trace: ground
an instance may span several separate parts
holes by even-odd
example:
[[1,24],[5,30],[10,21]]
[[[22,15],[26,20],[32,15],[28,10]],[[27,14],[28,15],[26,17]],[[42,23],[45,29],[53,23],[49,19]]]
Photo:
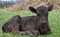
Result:
[[[23,10],[21,11],[9,12],[1,12],[0,10],[0,37],[31,37],[29,35],[25,35],[21,36],[23,35],[18,35],[14,33],[3,33],[1,27],[2,29],[3,24],[8,20],[15,15],[20,15],[22,17],[29,16],[33,16],[37,14],[32,13],[29,11],[24,10],[23,12]],[[49,12],[49,17],[48,15],[49,21],[49,26],[50,24],[52,34],[48,35],[40,35],[40,37],[60,37],[60,11],[52,10],[54,11]]]

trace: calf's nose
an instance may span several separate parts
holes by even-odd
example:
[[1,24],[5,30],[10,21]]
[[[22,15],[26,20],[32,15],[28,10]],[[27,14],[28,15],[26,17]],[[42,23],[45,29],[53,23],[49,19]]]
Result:
[[46,23],[45,21],[44,21],[41,22],[41,26],[44,30]]
[[41,25],[45,25],[46,23],[46,21],[43,21],[42,20]]

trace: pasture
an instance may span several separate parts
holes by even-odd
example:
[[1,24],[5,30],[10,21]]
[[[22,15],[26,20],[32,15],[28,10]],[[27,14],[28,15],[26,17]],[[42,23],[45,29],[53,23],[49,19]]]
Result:
[[[0,37],[32,37],[28,35],[25,35],[21,36],[23,35],[18,35],[14,33],[3,33],[1,27],[2,29],[3,24],[7,21],[12,17],[15,15],[20,15],[22,17],[31,16],[35,16],[37,14],[31,13],[31,12],[26,10],[22,10],[22,11],[8,12],[2,12],[1,10],[0,15]],[[40,37],[60,37],[60,11],[53,11],[49,12],[48,18],[50,27],[51,27],[51,30],[52,34],[48,35],[40,35]]]

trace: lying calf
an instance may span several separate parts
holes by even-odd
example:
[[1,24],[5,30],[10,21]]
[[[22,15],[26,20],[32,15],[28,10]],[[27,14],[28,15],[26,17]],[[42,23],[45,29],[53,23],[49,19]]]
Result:
[[[48,34],[49,33],[52,32],[50,31],[50,28],[48,24],[48,11],[51,11],[53,7],[53,5],[50,5],[49,7],[45,7],[45,6],[40,6],[36,9],[32,7],[29,7],[30,10],[38,15],[37,16],[29,16],[29,17],[19,17],[20,19],[18,21],[15,20],[15,21],[12,22],[12,21],[9,21],[7,23],[5,23],[5,25],[2,27],[2,29],[4,32],[12,32],[13,31],[19,32],[19,34],[33,34],[33,35],[39,35],[39,34]],[[16,19],[14,17],[12,20]],[[5,28],[7,28],[5,29]],[[22,20],[22,21],[21,20]],[[11,22],[11,23],[10,23]],[[20,32],[19,31],[20,31]]]

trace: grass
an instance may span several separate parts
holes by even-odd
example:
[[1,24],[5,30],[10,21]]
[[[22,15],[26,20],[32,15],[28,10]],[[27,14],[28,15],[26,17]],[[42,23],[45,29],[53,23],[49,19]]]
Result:
[[[32,16],[37,14],[32,13],[29,11],[24,10],[26,11],[21,11],[9,12],[0,12],[0,37],[31,37],[29,35],[25,35],[21,36],[23,35],[19,35],[12,33],[3,33],[1,27],[2,29],[2,27],[4,23],[15,15],[20,15],[21,17],[25,16],[23,17],[28,16]],[[49,17],[48,15],[49,20],[49,24],[51,28],[52,34],[48,35],[40,35],[40,37],[60,37],[60,11],[52,11],[50,12],[49,13]]]

